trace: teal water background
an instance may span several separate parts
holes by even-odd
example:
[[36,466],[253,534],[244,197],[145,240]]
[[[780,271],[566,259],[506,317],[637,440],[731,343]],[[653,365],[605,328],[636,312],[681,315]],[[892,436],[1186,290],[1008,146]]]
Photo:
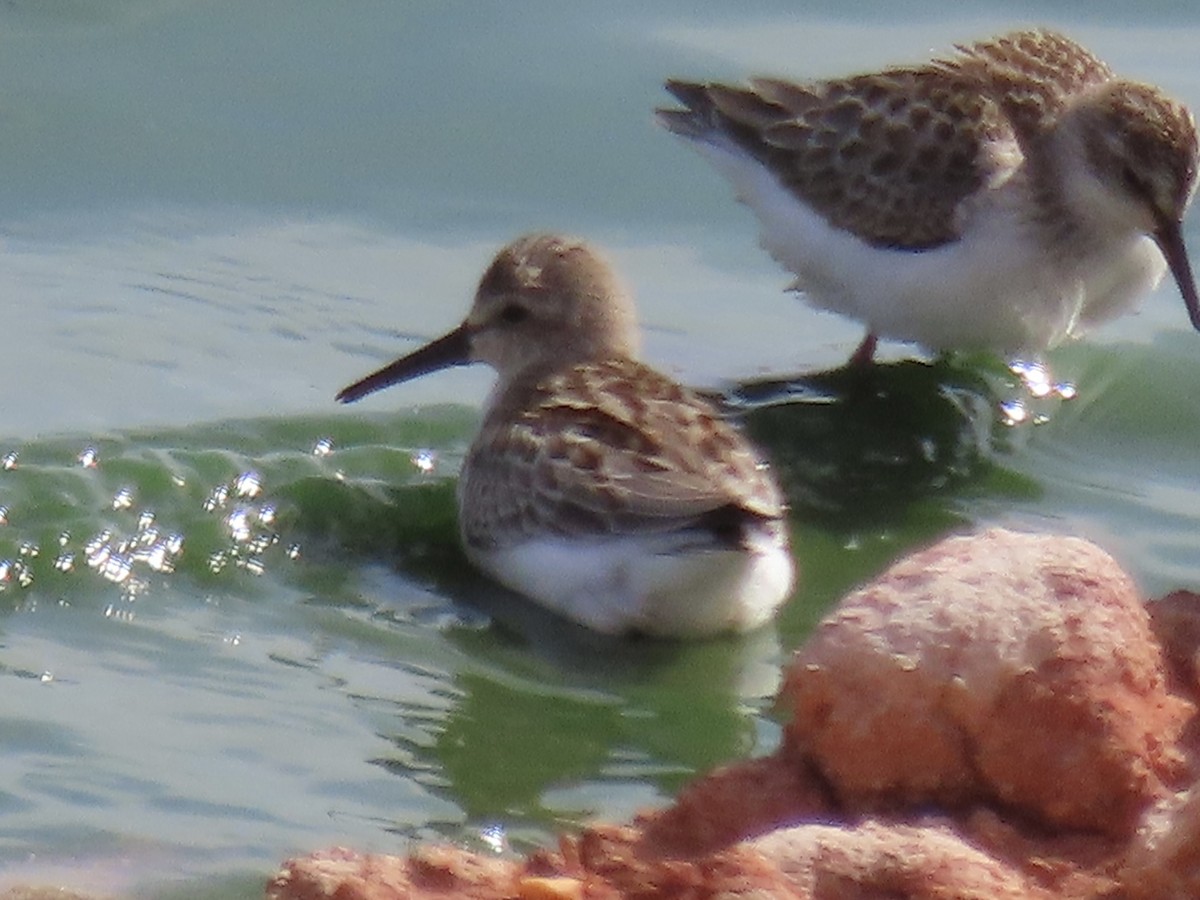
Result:
[[1196,488],[1200,344],[1169,281],[1136,314],[1050,356],[1051,381],[1074,386],[1072,400],[1019,379],[993,359],[918,366],[900,346],[866,386],[833,374],[799,382],[792,403],[753,411],[747,421],[787,480],[802,585],[777,624],[745,638],[686,646],[601,640],[536,611],[472,574],[456,548],[452,480],[490,379],[482,369],[446,372],[338,409],[336,389],[457,322],[491,253],[521,231],[555,227],[605,244],[639,297],[648,360],[683,380],[710,387],[838,366],[860,338],[857,326],[807,309],[782,290],[788,279],[757,247],[756,226],[715,171],[651,122],[664,77],[816,76],[914,60],[1011,26],[1051,23],[1092,47],[1121,73],[1155,82],[1200,107],[1200,12],[1190,4],[789,3],[317,2],[15,0],[0,7],[0,386],[0,883],[50,882],[103,891],[251,897],[285,856],[337,844],[398,853],[418,839],[445,838],[490,852],[526,848],[593,817],[616,819],[668,798],[693,775],[727,759],[771,750],[779,734],[771,702],[781,664],[831,602],[904,551],[951,531],[997,523],[1086,535],[1116,554],[1150,595],[1200,586],[1200,497]]

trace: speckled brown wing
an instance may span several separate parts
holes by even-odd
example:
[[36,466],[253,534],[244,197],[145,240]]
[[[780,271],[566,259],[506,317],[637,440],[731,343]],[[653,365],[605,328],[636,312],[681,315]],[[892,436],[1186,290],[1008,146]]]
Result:
[[992,99],[977,90],[968,77],[930,67],[899,69],[806,85],[756,78],[749,87],[671,82],[666,86],[689,110],[660,113],[660,121],[681,134],[680,114],[690,116],[693,135],[716,131],[771,169],[781,184],[829,222],[876,246],[915,249],[931,248],[956,239],[960,233],[959,204],[994,178],[1005,161],[989,155],[986,145],[1013,139],[1011,128]]
[[829,222],[876,246],[909,249],[929,249],[959,238],[964,221],[962,204],[983,187],[1003,181],[1022,161],[1022,142],[1061,110],[1063,100],[1053,92],[1080,89],[1111,76],[1105,66],[1070,40],[1045,32],[1020,32],[960,49],[959,56],[918,67],[903,67],[841,79],[803,84],[771,79],[753,79],[748,86],[669,81],[666,87],[686,108],[659,110],[659,120],[671,131],[698,141],[730,142],[771,169],[782,185]]
[[995,97],[1022,141],[1030,140],[1054,122],[1073,96],[1111,80],[1114,76],[1109,67],[1083,47],[1061,34],[1044,30],[1026,30],[959,47],[959,56],[935,63],[934,67],[975,80],[982,90]]
[[715,531],[740,519],[774,520],[784,516],[784,503],[777,486],[749,443],[709,405],[672,381],[635,361],[622,360],[574,367],[536,386],[517,415],[499,408],[484,424],[469,455],[459,486],[463,536],[471,545],[494,548],[538,535],[578,536],[653,534],[705,526]]

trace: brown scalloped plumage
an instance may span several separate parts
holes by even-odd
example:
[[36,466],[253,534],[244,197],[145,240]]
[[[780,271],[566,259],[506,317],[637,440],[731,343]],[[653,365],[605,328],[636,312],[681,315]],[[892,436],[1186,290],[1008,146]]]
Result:
[[738,519],[767,522],[784,516],[783,498],[766,468],[742,435],[696,394],[639,362],[626,358],[577,365],[557,372],[492,409],[473,444],[460,483],[461,527],[469,545],[491,548],[509,545],[536,535],[578,536],[662,533],[703,526],[716,532],[727,524],[734,540]]
[[959,55],[922,66],[892,68],[881,72],[807,83],[755,78],[747,86],[671,81],[666,86],[686,108],[661,110],[658,117],[669,129],[688,137],[720,132],[771,169],[783,185],[831,223],[876,246],[915,249],[933,248],[960,237],[960,205],[984,186],[1005,180],[1021,162],[1024,149],[1052,124],[1074,96],[1113,78],[1107,66],[1075,42],[1048,31],[1023,31],[959,48]]

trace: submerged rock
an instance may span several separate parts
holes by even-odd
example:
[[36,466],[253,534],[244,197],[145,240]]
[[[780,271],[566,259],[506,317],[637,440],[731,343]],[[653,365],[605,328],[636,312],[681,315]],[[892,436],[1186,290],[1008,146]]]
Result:
[[272,900],[464,897],[540,900],[585,897],[980,898],[1180,898],[1200,896],[1200,786],[1194,786],[1200,597],[1173,595],[1169,604],[1144,606],[1128,576],[1100,548],[1079,539],[992,530],[979,535],[950,538],[898,562],[875,581],[845,598],[794,656],[781,697],[793,716],[777,753],[717,770],[690,785],[672,806],[643,814],[629,825],[597,825],[517,862],[486,858],[452,847],[426,847],[402,858],[331,850],[289,862],[267,889]]

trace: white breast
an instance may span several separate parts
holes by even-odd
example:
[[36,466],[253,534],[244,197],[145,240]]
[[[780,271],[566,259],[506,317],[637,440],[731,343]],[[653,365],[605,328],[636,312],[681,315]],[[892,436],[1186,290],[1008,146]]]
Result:
[[933,350],[986,349],[1011,353],[1046,350],[1094,325],[1127,311],[1162,278],[1166,265],[1151,241],[1140,235],[1127,235],[1086,249],[1081,256],[1065,260],[1049,246],[1021,208],[1026,196],[1016,179],[996,188],[975,210],[961,240],[927,251],[907,251],[874,247],[832,226],[785,190],[765,166],[733,147],[699,141],[694,145],[734,184],[738,198],[752,208],[761,223],[763,248],[797,276],[795,285],[811,304],[855,318],[881,337],[918,342]]

